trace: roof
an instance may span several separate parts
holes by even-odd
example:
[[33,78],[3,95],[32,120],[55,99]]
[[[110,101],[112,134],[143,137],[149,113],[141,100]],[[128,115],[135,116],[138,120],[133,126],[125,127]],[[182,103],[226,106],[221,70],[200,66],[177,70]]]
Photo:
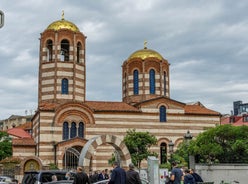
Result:
[[127,112],[140,112],[140,110],[126,103],[122,102],[114,102],[98,101],[86,101],[85,104],[90,107],[93,111],[110,111]]
[[149,49],[148,49],[145,47],[146,48],[136,51],[129,56],[128,60],[135,58],[139,58],[143,60],[147,58],[152,57],[156,58],[160,60],[164,59],[163,58],[159,53],[153,50]]
[[26,138],[17,138],[19,139],[16,138],[12,139],[12,145],[18,146],[16,145],[21,146],[34,146],[35,144],[34,140],[32,139],[34,138],[29,137],[31,138],[24,137]]
[[28,130],[32,129],[32,123],[31,122],[27,122],[25,123],[20,125],[16,128],[22,128],[20,129]]
[[220,113],[209,109],[205,107],[201,104],[188,105],[188,103],[185,107],[185,114],[198,114],[213,115],[220,115]]
[[8,129],[7,132],[10,136],[11,135],[15,137],[22,138],[30,138],[31,136],[31,135],[21,128],[10,128],[12,129]]
[[[248,126],[248,122],[247,122],[243,120],[243,116],[228,116],[230,117],[225,117],[221,118],[221,125],[228,124],[230,124],[234,126],[241,126],[245,125]],[[232,120],[231,122],[231,118],[233,118]]]
[[73,23],[64,19],[63,17],[62,19],[54,22],[50,24],[47,28],[47,30],[52,30],[57,31],[61,29],[66,29],[76,32],[80,32],[79,28]]

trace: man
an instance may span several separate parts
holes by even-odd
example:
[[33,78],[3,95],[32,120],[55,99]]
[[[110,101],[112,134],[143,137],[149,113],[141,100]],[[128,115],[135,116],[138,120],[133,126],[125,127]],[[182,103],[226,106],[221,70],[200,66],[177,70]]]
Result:
[[184,178],[183,177],[183,173],[181,169],[179,167],[178,169],[177,162],[172,162],[173,170],[172,168],[170,179],[171,180],[173,184],[180,184],[181,182],[181,180],[182,182]]
[[78,167],[77,170],[77,172],[74,178],[73,184],[91,184],[91,181],[90,183],[88,175],[84,172],[83,171],[82,167]]
[[113,164],[113,168],[114,168],[111,175],[110,179],[109,184],[126,184],[126,173],[124,169],[120,168],[119,164],[118,162],[114,162]]
[[139,173],[134,170],[134,164],[132,163],[129,164],[129,169],[126,173],[126,184],[142,184],[140,178]]
[[203,182],[203,181],[200,175],[195,172],[194,169],[190,169],[190,173],[194,178],[196,183],[199,182]]
[[105,170],[101,170],[103,171],[98,175],[98,181],[105,180],[106,179],[105,176]]

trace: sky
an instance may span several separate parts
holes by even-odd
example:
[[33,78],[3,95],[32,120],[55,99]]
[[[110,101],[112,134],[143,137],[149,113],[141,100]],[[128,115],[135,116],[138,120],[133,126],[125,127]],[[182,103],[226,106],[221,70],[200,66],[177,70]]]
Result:
[[79,29],[87,36],[86,45],[86,100],[107,101],[122,101],[122,63],[134,52],[144,48],[144,41],[148,42],[147,47],[160,53],[170,64],[170,98],[185,103],[200,101],[205,107],[224,114],[229,114],[233,108],[233,101],[240,100],[248,104],[248,79],[247,75],[248,63],[248,1],[218,0],[207,1],[203,0],[123,0],[119,1],[115,0],[75,0],[71,1],[65,0],[54,1],[50,0],[0,0],[0,9],[4,14],[4,25],[0,30],[0,120],[5,119],[13,115],[31,115],[37,109],[38,91],[39,38],[41,33],[53,22],[61,19],[62,12],[64,9],[64,18],[76,24]]

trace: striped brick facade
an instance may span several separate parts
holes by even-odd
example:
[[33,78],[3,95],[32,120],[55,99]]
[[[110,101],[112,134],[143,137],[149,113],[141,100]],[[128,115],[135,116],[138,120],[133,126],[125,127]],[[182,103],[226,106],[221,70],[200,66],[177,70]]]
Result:
[[[156,136],[158,143],[150,149],[158,153],[158,157],[161,162],[161,144],[166,145],[167,158],[169,155],[168,143],[172,140],[175,145],[175,150],[183,138],[188,129],[195,136],[207,129],[215,126],[220,123],[220,114],[212,110],[205,108],[201,103],[187,104],[170,99],[170,88],[169,65],[168,61],[155,51],[144,48],[132,54],[124,62],[122,66],[122,94],[123,98],[121,102],[91,101],[85,100],[85,84],[86,80],[85,61],[85,36],[76,29],[67,29],[53,30],[48,28],[41,34],[40,45],[39,88],[39,102],[37,111],[32,120],[33,135],[35,151],[31,150],[29,156],[33,155],[40,159],[43,166],[54,163],[61,169],[65,166],[66,149],[72,148],[82,152],[80,156],[85,155],[85,159],[84,166],[89,169],[98,170],[110,168],[108,161],[117,150],[120,155],[124,167],[130,162],[130,156],[122,141],[128,129],[136,129],[136,131],[148,132]],[[150,85],[149,72],[151,69],[155,71],[154,79],[155,90],[155,94],[150,94]],[[138,83],[139,93],[134,95],[134,70],[138,70]],[[62,79],[68,79],[68,94],[62,94]],[[161,122],[160,117],[160,107],[166,107],[166,121]],[[62,61],[60,53],[67,49],[66,61]],[[93,140],[86,151],[83,149],[89,144],[89,140]],[[142,162],[142,166],[146,167],[146,162]],[[71,131],[74,127],[76,133]]]

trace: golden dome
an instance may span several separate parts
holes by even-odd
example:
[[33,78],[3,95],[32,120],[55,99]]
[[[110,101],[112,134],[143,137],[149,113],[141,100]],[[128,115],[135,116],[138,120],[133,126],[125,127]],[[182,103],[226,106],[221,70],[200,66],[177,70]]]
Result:
[[54,30],[56,31],[62,29],[68,29],[75,32],[80,32],[80,31],[77,26],[73,23],[62,18],[63,19],[54,22],[50,24],[47,28],[47,30]]
[[147,58],[152,57],[156,58],[160,60],[164,59],[163,58],[159,53],[153,50],[149,49],[148,50],[145,46],[145,48],[137,51],[133,53],[129,56],[128,60],[131,59],[135,58],[139,58],[143,60]]

